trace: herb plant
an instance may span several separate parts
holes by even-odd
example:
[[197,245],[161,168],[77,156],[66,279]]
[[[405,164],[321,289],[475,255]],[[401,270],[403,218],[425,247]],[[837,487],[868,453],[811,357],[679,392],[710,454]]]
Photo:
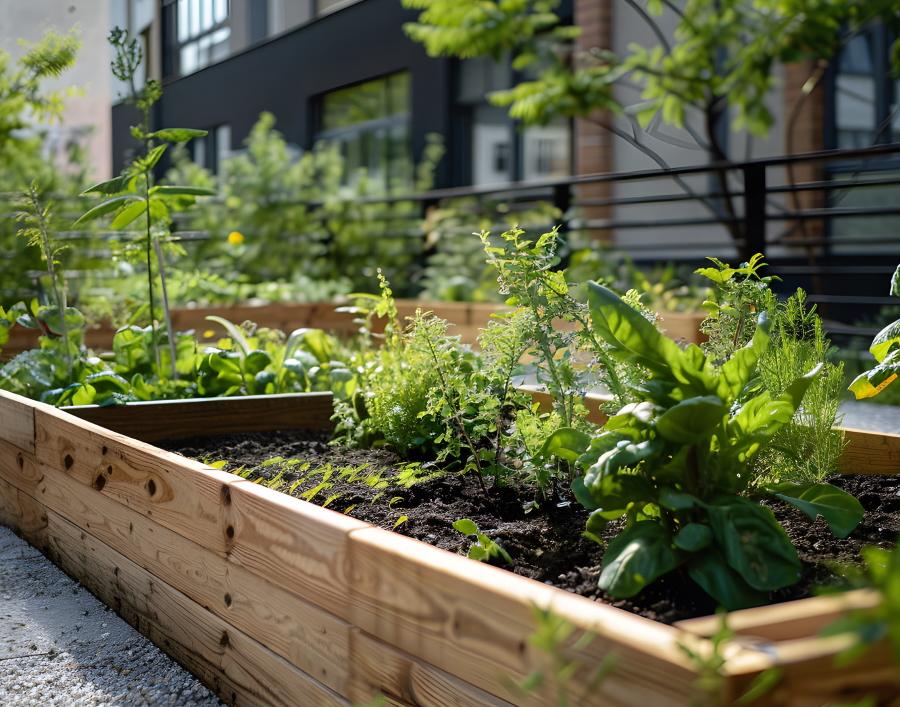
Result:
[[110,33],[109,41],[114,51],[112,70],[115,77],[131,87],[130,99],[142,114],[141,124],[132,127],[132,136],[143,143],[144,151],[117,177],[91,186],[83,193],[102,195],[104,200],[86,212],[76,221],[77,225],[114,213],[110,226],[117,230],[125,229],[140,218],[147,278],[147,292],[153,351],[158,375],[163,376],[159,334],[156,323],[154,263],[158,274],[170,367],[168,371],[172,379],[178,379],[176,343],[171,317],[166,277],[166,269],[162,243],[169,237],[170,210],[193,202],[196,196],[215,194],[213,190],[203,187],[154,184],[154,170],[169,146],[207,135],[206,131],[183,128],[150,130],[151,109],[161,96],[161,87],[157,81],[149,78],[141,89],[136,88],[135,75],[143,59],[142,50],[136,38],[129,38],[127,31],[115,27]]
[[[638,361],[648,372],[647,380],[633,387],[641,401],[624,406],[589,442],[564,429],[556,432],[578,456],[576,464],[583,473],[572,485],[577,499],[591,511],[587,532],[594,534],[609,521],[624,519],[624,528],[607,544],[599,587],[615,597],[631,597],[662,576],[680,568],[719,604],[731,609],[764,603],[767,593],[794,584],[800,577],[800,561],[792,544],[771,511],[750,495],[754,459],[793,417],[811,383],[820,373],[819,366],[797,378],[778,395],[750,387],[759,361],[770,344],[770,325],[765,314],[759,317],[750,341],[718,366],[695,344],[682,349],[609,289],[590,282],[589,300],[594,332],[610,346],[610,355]],[[862,506],[851,496],[829,484],[785,482],[756,490],[792,504],[814,519],[821,514],[835,535],[846,538],[862,517]]]

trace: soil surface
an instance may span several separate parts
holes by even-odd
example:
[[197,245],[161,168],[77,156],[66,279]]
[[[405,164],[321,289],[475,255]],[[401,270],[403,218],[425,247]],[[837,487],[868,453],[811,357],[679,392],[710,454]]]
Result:
[[[512,556],[512,567],[498,559],[491,562],[519,574],[667,623],[713,613],[716,605],[699,591],[686,574],[674,571],[629,600],[616,600],[605,595],[597,587],[604,547],[582,536],[588,513],[562,488],[556,498],[534,509],[532,488],[493,487],[485,498],[475,477],[446,472],[428,479],[435,469],[408,467],[396,454],[384,449],[364,450],[330,446],[326,437],[305,431],[244,434],[171,441],[160,446],[208,463],[225,461],[224,470],[245,474],[250,480],[273,481],[277,489],[450,551],[465,554],[472,541],[451,527],[454,521],[465,517],[475,521],[480,531],[501,545]],[[836,563],[857,563],[860,549],[866,545],[893,546],[900,532],[900,477],[872,476],[845,476],[828,480],[859,498],[867,514],[848,539],[835,539],[821,518],[813,523],[797,509],[777,501],[768,503],[796,547],[804,566],[800,583],[770,595],[772,603],[809,596],[820,587],[841,583],[833,568]],[[403,471],[426,478],[409,487],[399,481]],[[609,523],[603,539],[614,537],[620,526]]]

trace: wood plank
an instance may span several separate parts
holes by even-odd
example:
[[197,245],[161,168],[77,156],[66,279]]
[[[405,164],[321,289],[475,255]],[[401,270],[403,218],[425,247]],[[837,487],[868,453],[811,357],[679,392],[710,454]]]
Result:
[[[857,661],[843,665],[835,662],[835,656],[854,644],[856,639],[847,635],[824,638],[810,637],[763,646],[779,670],[779,681],[770,691],[752,705],[770,705],[780,707],[820,707],[827,704],[858,704],[867,698],[875,700],[874,705],[895,705],[900,691],[900,675],[888,645],[883,641],[873,646]],[[754,670],[744,671],[737,661],[728,660],[723,667],[727,690],[722,704],[731,704],[749,688],[758,673]]]
[[[857,590],[835,595],[818,596],[750,609],[729,612],[727,616],[728,627],[737,634],[759,638],[774,642],[794,639],[800,636],[814,636],[829,623],[846,614],[848,610],[873,607],[880,600],[875,592],[864,590]],[[719,616],[708,616],[681,621],[674,624],[679,628],[701,636],[712,636],[721,626]]]
[[110,497],[183,536],[223,555],[231,548],[234,530],[230,515],[230,506],[222,502],[229,494],[229,486],[237,477],[108,430],[52,408],[38,407],[35,412],[37,439],[36,459],[41,465],[60,470],[83,485]]
[[900,434],[890,434],[850,428],[844,428],[844,432],[846,444],[839,460],[839,469],[842,474],[881,474],[890,475],[900,473]]
[[[3,481],[0,484],[0,524],[7,526],[24,537],[29,537],[37,539],[43,538],[46,530],[47,520],[45,508],[33,498],[7,482]],[[6,458],[9,450],[3,447],[4,443],[0,443],[0,464]]]
[[55,562],[166,652],[185,666],[229,704],[268,705],[294,705],[300,703],[320,705],[347,705],[344,699],[256,641],[162,581],[146,570],[55,513],[48,511],[48,552]]
[[143,402],[130,403],[121,407],[79,406],[62,408],[67,412],[77,417],[122,434],[147,442],[173,438],[275,430],[304,429],[329,431],[334,428],[330,418],[333,411],[332,394],[327,392]]
[[350,531],[370,527],[366,523],[247,481],[242,480],[231,486],[230,506],[235,530],[234,539],[229,552],[229,560],[246,568],[270,582],[298,595],[344,620],[350,617],[349,597],[351,590],[351,564],[349,548]]
[[[601,427],[609,417],[603,410],[603,407],[611,400],[613,396],[597,393],[588,393],[583,400],[584,404],[588,411],[587,420]],[[523,385],[518,388],[530,395],[534,401],[538,403],[540,411],[549,412],[553,407],[553,399],[551,395],[543,386]]]
[[381,641],[355,628],[352,637],[351,663],[352,671],[349,697],[356,703],[368,703],[380,694],[399,704],[408,704],[420,707],[511,707],[512,703],[502,700]]
[[[598,636],[579,656],[583,665],[596,667],[608,652],[617,655],[617,668],[582,704],[626,704],[683,705],[690,693],[695,675],[677,647],[680,631],[506,572],[375,527],[351,532],[352,558],[350,584],[353,602],[352,623],[369,634],[502,699],[514,698],[508,681],[521,681],[546,659],[527,640],[535,630],[534,606],[546,607]],[[552,680],[542,690],[521,700],[521,704],[545,704],[552,694]]]
[[23,450],[33,453],[35,449],[35,423],[34,412],[35,406],[31,400],[15,394],[0,390],[0,440],[13,444]]
[[292,593],[268,583],[241,567],[164,527],[91,488],[82,485],[62,472],[46,466],[25,464],[23,473],[19,473],[9,464],[0,464],[0,477],[25,494],[40,499],[42,504],[130,559],[159,578],[335,690],[346,691],[350,637],[350,626]]

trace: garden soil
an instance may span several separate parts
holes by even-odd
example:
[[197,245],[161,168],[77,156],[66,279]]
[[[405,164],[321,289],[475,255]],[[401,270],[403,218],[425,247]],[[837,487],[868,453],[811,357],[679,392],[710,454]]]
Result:
[[[451,527],[454,521],[467,517],[508,552],[514,563],[508,567],[501,559],[492,562],[513,572],[666,623],[711,614],[716,608],[681,571],[669,574],[629,600],[607,598],[597,587],[604,547],[582,536],[587,514],[566,489],[557,489],[555,496],[535,507],[533,488],[491,486],[485,496],[474,476],[447,473],[411,486],[336,482],[318,491],[311,500],[339,512],[456,553],[465,553],[472,542]],[[829,586],[843,584],[838,566],[858,564],[860,549],[868,545],[892,547],[900,532],[900,477],[872,476],[835,477],[829,481],[857,497],[865,509],[865,518],[847,540],[834,538],[821,518],[813,522],[795,508],[780,502],[767,502],[798,550],[804,568],[798,584],[770,595],[772,603],[802,598]],[[388,449],[351,449],[329,445],[325,435],[292,431],[174,440],[160,446],[206,462],[226,461],[225,470],[249,469],[275,457],[303,460],[313,468],[330,464],[333,468],[366,466],[364,475],[380,470],[384,479],[404,463]],[[299,497],[318,486],[319,477],[295,485],[297,467],[282,462],[269,465],[248,477],[270,479],[282,472],[281,489]],[[603,539],[612,538],[621,527],[614,523],[607,526]]]

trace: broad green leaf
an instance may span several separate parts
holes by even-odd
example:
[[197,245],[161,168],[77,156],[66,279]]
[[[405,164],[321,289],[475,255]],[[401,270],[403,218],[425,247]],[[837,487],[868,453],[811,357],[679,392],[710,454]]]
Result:
[[555,430],[545,441],[540,452],[540,456],[547,458],[555,456],[570,462],[575,462],[587,449],[591,441],[590,435],[573,428],[566,427]]
[[696,507],[701,505],[698,499],[693,495],[683,492],[675,490],[669,487],[664,487],[660,490],[658,502],[664,508],[674,511],[681,511]]
[[595,485],[599,483],[602,478],[614,474],[624,468],[633,468],[642,461],[658,454],[662,451],[664,444],[658,439],[651,439],[636,444],[626,440],[619,442],[615,448],[603,454],[596,463],[589,468],[585,476],[585,483],[591,492],[595,492]]
[[465,518],[456,521],[452,524],[454,529],[467,536],[476,535],[478,531],[477,526],[472,520]]
[[191,186],[165,185],[159,185],[151,188],[150,195],[175,196],[183,195],[186,196],[212,196],[216,195],[216,191],[210,188]]
[[616,350],[627,353],[638,363],[663,374],[671,374],[670,366],[676,361],[680,361],[682,354],[675,342],[667,338],[651,323],[609,289],[595,282],[588,282],[588,298],[591,314],[592,327],[596,333]]
[[142,199],[139,201],[130,203],[119,211],[109,226],[115,230],[121,229],[126,227],[146,212],[147,206],[147,202]]
[[657,429],[662,436],[673,442],[684,444],[693,444],[711,436],[713,432],[722,422],[728,411],[727,407],[718,396],[702,396],[689,398],[671,407],[657,419]]
[[875,358],[877,362],[882,362],[891,350],[895,348],[900,348],[900,319],[883,328],[874,338],[869,350]]
[[642,477],[635,474],[621,473],[602,477],[588,489],[594,503],[594,513],[599,512],[605,520],[612,520],[622,516],[627,510],[630,504],[636,503],[642,506],[652,499],[653,491],[649,483]]
[[184,128],[167,128],[152,132],[147,135],[148,138],[163,140],[170,142],[186,142],[192,139],[206,136],[209,132],[205,130]]
[[114,197],[102,202],[89,210],[76,220],[74,225],[79,225],[113,212],[129,202],[141,200],[140,196],[134,195],[122,195]]
[[717,394],[724,400],[737,398],[755,372],[758,361],[769,345],[771,324],[764,312],[760,314],[754,335],[749,343],[734,353],[719,369],[719,378],[717,384]]
[[892,351],[874,368],[857,376],[849,386],[849,390],[859,399],[874,397],[891,384],[900,376],[900,348]]
[[572,480],[571,487],[573,494],[578,502],[585,508],[590,511],[596,510],[597,506],[590,492],[584,482],[584,477],[580,476]]
[[689,552],[696,552],[709,546],[712,540],[712,532],[707,525],[700,523],[688,523],[682,527],[674,537],[674,545],[680,549]]
[[714,548],[709,549],[692,557],[687,566],[689,576],[695,582],[721,606],[728,610],[734,610],[762,605],[768,603],[766,594],[752,588],[728,564],[720,552]]
[[801,484],[788,482],[769,487],[768,491],[778,498],[800,509],[813,521],[818,515],[823,517],[834,535],[840,538],[845,538],[852,532],[863,518],[864,510],[859,501],[852,495],[836,487],[826,483],[817,483]]
[[611,540],[603,557],[603,566],[599,580],[599,587],[614,597],[623,598],[634,596],[646,586],[677,567],[681,560],[679,556],[672,548],[672,539],[668,532],[658,523],[653,521],[642,521],[633,524]]
[[271,356],[266,352],[262,350],[256,349],[247,354],[244,362],[244,366],[247,373],[254,375],[264,370],[272,361]]
[[799,580],[801,565],[795,548],[774,516],[771,510],[751,501],[738,497],[729,497],[720,502],[709,505],[707,510],[716,542],[729,565],[753,588],[762,591],[771,591],[788,586]]

